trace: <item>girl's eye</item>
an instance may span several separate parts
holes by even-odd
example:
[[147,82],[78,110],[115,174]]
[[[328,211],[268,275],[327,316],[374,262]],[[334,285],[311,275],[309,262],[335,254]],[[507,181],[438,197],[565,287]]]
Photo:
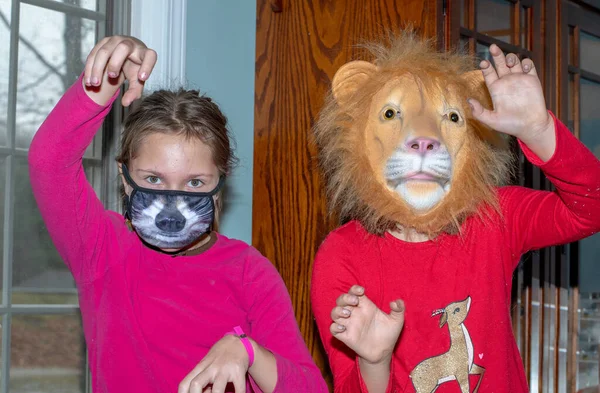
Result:
[[386,109],[384,113],[384,117],[386,120],[390,120],[394,119],[397,113],[397,111],[393,109]]
[[160,184],[160,178],[156,176],[148,176],[147,178],[146,176],[146,181],[147,181],[152,184]]
[[203,182],[201,180],[197,179],[193,179],[188,182],[188,186],[196,188],[202,186],[203,184]]
[[458,113],[453,111],[448,114],[448,117],[452,122],[457,123],[460,121],[460,117]]

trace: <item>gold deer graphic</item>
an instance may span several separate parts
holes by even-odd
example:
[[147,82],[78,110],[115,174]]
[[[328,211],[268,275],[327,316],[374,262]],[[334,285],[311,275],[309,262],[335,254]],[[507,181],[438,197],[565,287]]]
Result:
[[478,382],[472,393],[477,393],[486,369],[474,363],[474,351],[472,342],[464,322],[468,314],[472,300],[469,296],[465,300],[449,304],[446,308],[434,311],[432,317],[441,314],[440,329],[447,323],[451,339],[450,349],[444,354],[426,359],[417,365],[410,374],[412,381],[417,393],[432,393],[443,383],[456,380],[460,387],[462,393],[470,393],[469,375],[480,375]]

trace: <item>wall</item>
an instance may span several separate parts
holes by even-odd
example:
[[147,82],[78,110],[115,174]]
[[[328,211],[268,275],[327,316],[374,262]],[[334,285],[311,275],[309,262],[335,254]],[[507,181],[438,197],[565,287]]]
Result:
[[254,118],[255,45],[256,29],[256,0],[204,0],[187,2],[186,71],[187,87],[200,89],[213,98],[228,118],[237,144],[237,155],[241,162],[227,182],[225,210],[221,220],[220,231],[226,236],[242,240],[250,244],[252,237],[252,201]]

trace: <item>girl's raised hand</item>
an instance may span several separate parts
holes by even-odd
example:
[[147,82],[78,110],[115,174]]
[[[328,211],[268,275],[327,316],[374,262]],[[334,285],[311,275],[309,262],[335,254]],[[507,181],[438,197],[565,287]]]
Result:
[[157,55],[155,51],[146,47],[144,43],[134,37],[122,36],[104,37],[92,50],[88,56],[86,61],[83,79],[87,94],[97,103],[103,105],[107,103],[124,82],[128,80],[129,86],[122,99],[123,106],[128,106],[136,99],[140,98],[143,91],[144,83],[150,75],[157,60]]
[[213,345],[209,352],[202,360],[181,382],[178,389],[178,393],[224,393],[228,383],[232,383],[236,393],[246,393],[246,376],[248,371],[249,361],[248,354],[240,339],[232,335],[227,335]]
[[485,109],[476,99],[469,99],[474,117],[494,130],[517,137],[530,147],[543,161],[549,159],[554,152],[555,144],[554,122],[547,110],[542,87],[533,61],[529,59],[520,60],[515,54],[511,53],[505,56],[501,49],[493,43],[489,49],[495,63],[495,67],[485,60],[479,64],[493,103],[493,110]]

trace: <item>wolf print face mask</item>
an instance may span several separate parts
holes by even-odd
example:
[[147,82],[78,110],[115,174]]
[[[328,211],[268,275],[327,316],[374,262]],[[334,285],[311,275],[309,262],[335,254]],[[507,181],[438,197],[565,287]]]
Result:
[[122,170],[126,181],[133,189],[130,196],[126,198],[126,215],[140,238],[148,244],[161,249],[181,249],[187,246],[212,229],[215,215],[214,195],[220,190],[224,182],[224,176],[220,177],[218,185],[211,192],[190,192],[170,190],[159,190],[140,187],[133,181],[126,166],[122,164]]

